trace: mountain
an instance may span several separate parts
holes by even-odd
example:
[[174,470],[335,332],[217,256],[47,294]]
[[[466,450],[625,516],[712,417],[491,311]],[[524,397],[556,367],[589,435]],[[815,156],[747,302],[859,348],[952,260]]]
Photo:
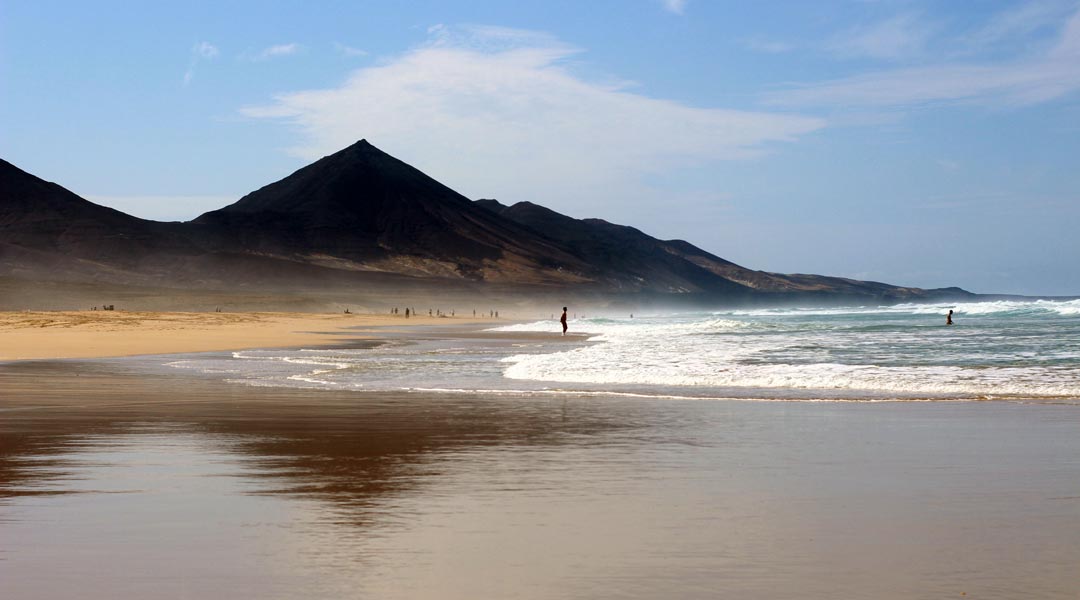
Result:
[[480,199],[475,204],[527,227],[565,247],[586,262],[596,266],[611,279],[607,282],[616,289],[663,291],[671,293],[700,293],[761,299],[781,296],[793,299],[874,298],[884,301],[932,299],[936,297],[961,296],[969,293],[957,288],[928,290],[834,277],[798,274],[790,275],[752,270],[723,259],[682,240],[659,240],[631,227],[614,224],[601,219],[576,219],[530,202],[521,202],[508,206],[492,199]]
[[593,267],[607,287],[615,290],[636,292],[645,290],[672,293],[744,294],[748,291],[745,285],[716,274],[704,266],[696,264],[668,248],[666,244],[634,228],[610,223],[600,219],[575,219],[530,202],[519,202],[510,207],[493,200],[477,200],[477,205],[536,231],[564,248]]
[[2,243],[35,249],[73,254],[93,253],[108,258],[122,258],[136,249],[145,249],[153,245],[155,224],[125,214],[116,210],[91,203],[57,184],[45,181],[19,169],[7,161],[0,160],[0,229]]
[[117,271],[137,269],[164,254],[188,253],[197,251],[174,224],[153,222],[133,217],[116,210],[95,204],[54,183],[45,181],[18,168],[6,161],[0,159],[0,268],[9,272],[53,269],[57,275],[80,275],[91,279]]
[[41,179],[0,159],[0,275],[36,280],[79,282],[102,282],[130,285],[200,286],[221,287],[283,285],[295,282],[327,282],[338,278],[339,272],[277,259],[244,249],[222,237],[222,233],[188,223],[163,223],[136,218],[116,210],[95,204],[56,184]]
[[702,302],[898,300],[923,300],[970,295],[960,289],[928,290],[815,275],[788,275],[747,269],[681,240],[660,240],[634,228],[596,219],[576,219],[526,201],[508,207],[494,200],[473,201],[363,140],[188,223],[163,223],[139,219],[89,201],[0,160],[0,274],[34,280],[110,282],[125,285],[263,290],[371,289],[374,283],[389,289],[540,291],[566,290],[611,296],[696,298]]
[[478,280],[523,283],[588,283],[592,268],[562,248],[507,219],[500,218],[418,170],[362,141],[320,160],[279,181],[252,192],[234,204],[198,217],[193,223],[207,228],[245,250],[346,269],[385,271],[425,277],[459,277]]

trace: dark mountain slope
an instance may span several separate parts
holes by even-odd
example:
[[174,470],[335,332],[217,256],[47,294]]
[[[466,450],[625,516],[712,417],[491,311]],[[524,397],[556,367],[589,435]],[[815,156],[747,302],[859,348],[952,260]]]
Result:
[[459,276],[472,279],[569,283],[589,281],[591,268],[530,230],[474,205],[470,200],[363,140],[242,198],[233,205],[200,216],[193,223],[207,228],[245,251],[297,257],[315,262],[331,259],[338,267],[381,270],[420,275]]
[[154,238],[153,224],[109,208],[93,204],[56,184],[42,180],[0,159],[0,229],[4,242],[36,250],[78,253],[87,248],[106,254],[124,253],[137,248],[147,248]]
[[529,202],[520,202],[508,207],[495,200],[476,200],[477,205],[518,222],[565,246],[583,260],[598,267],[618,289],[633,288],[652,291],[661,288],[668,292],[692,292],[721,293],[728,297],[752,295],[760,300],[788,296],[792,299],[821,299],[832,296],[852,299],[909,300],[962,296],[969,293],[957,288],[929,290],[817,275],[788,275],[751,270],[716,256],[682,240],[659,240],[631,227],[616,225],[600,219],[575,219]]
[[578,220],[529,202],[520,202],[508,207],[493,200],[479,200],[479,205],[543,234],[598,270],[602,279],[608,286],[621,291],[648,291],[674,293],[719,293],[741,295],[749,291],[745,286],[721,277],[667,250],[664,243],[631,227],[613,224],[599,219]]
[[90,202],[54,183],[45,181],[18,168],[6,161],[0,160],[0,243],[6,255],[34,256],[43,261],[65,264],[73,260],[93,263],[103,268],[134,268],[163,254],[191,254],[199,251],[184,234],[178,224],[148,221]]
[[328,281],[338,272],[240,251],[220,251],[227,243],[204,228],[182,223],[163,223],[140,219],[88,201],[60,186],[43,180],[0,159],[0,274],[30,279],[47,279],[61,281],[106,281],[117,283],[143,285],[157,282],[172,285],[222,286],[281,285],[297,282]]

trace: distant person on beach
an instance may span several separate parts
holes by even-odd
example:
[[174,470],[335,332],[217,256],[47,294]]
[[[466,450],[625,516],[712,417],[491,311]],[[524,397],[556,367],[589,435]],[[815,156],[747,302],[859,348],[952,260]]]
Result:
[[562,327],[562,335],[565,336],[568,328],[567,323],[567,307],[563,307],[563,311],[560,320]]
[[953,314],[953,310],[951,309],[950,309],[947,316],[946,325],[953,325],[952,314]]

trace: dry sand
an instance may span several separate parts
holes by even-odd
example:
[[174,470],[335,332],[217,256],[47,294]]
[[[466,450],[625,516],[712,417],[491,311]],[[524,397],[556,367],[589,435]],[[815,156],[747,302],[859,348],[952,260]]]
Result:
[[53,311],[0,312],[0,360],[107,357],[231,350],[334,343],[342,340],[343,334],[353,334],[352,338],[371,337],[355,329],[396,326],[463,324],[482,320],[469,318],[435,318],[424,316],[405,319],[403,315],[278,313],[258,312],[230,313],[202,312]]

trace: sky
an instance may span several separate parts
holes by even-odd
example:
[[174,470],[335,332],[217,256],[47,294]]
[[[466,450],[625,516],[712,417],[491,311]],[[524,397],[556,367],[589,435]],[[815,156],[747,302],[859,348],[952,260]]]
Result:
[[469,197],[536,202],[577,218],[594,217],[633,226],[662,239],[683,239],[746,267],[777,272],[827,274],[928,288],[954,285],[982,293],[1080,295],[1080,0],[836,0],[752,2],[712,0],[316,2],[149,2],[0,0],[0,157],[93,201],[145,218],[182,221],[228,204],[362,138]]

